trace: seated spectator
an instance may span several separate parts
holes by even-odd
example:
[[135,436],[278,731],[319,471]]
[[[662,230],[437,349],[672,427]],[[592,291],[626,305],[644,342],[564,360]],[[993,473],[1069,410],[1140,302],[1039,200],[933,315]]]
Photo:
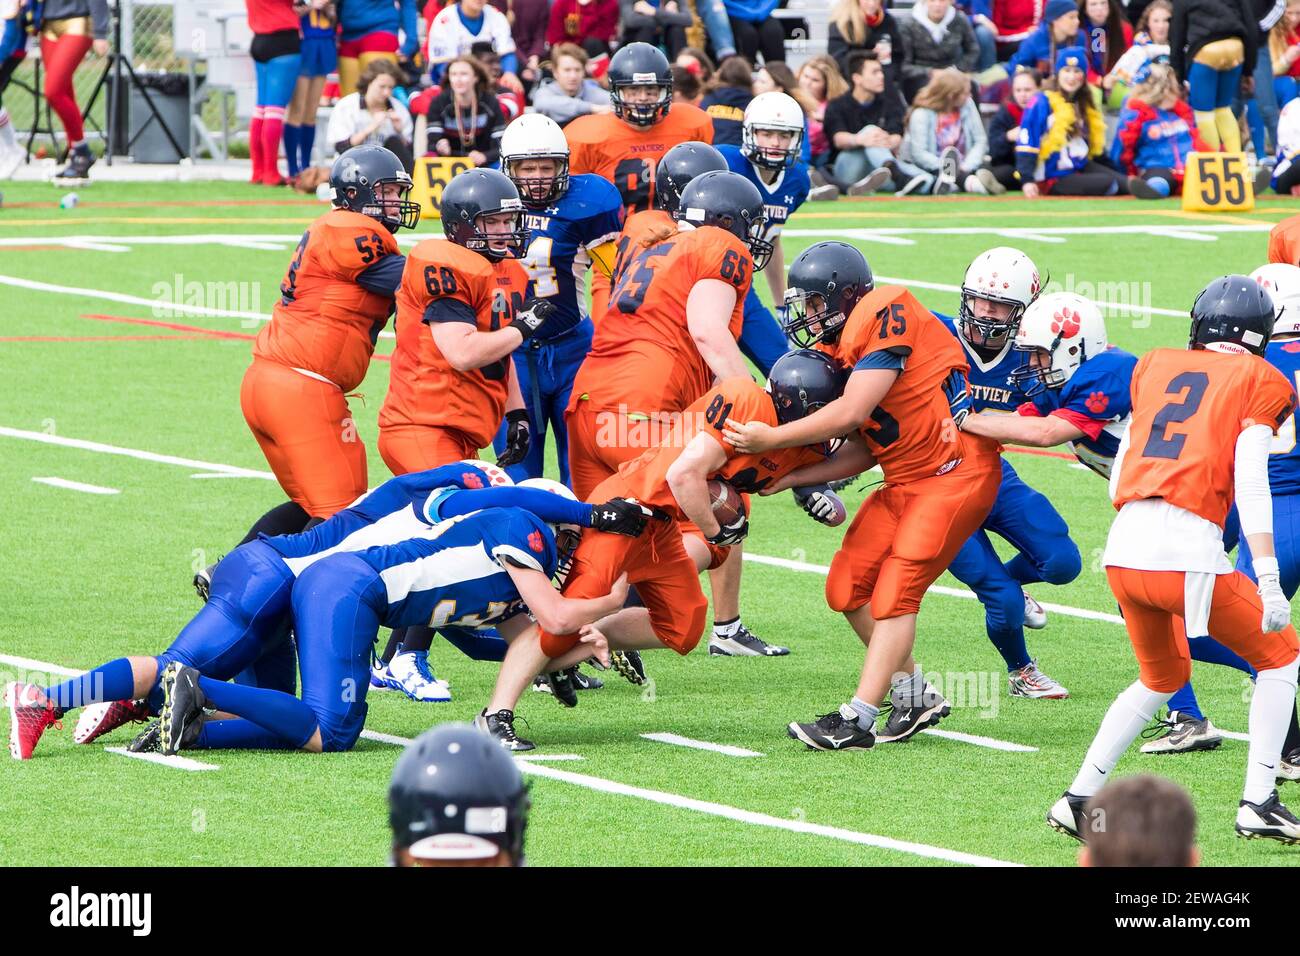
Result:
[[989,15],[990,0],[957,0],[957,8],[960,14],[966,17],[973,30],[979,50],[979,55],[975,68],[975,72],[981,72],[994,66],[998,62],[996,26]]
[[826,135],[837,152],[833,161],[832,182],[851,196],[864,195],[884,189],[902,195],[931,186],[933,177],[914,166],[899,159],[897,153],[902,141],[905,105],[897,91],[887,86],[883,70],[873,51],[852,54],[850,63],[855,69],[851,76],[852,87],[849,92],[830,101],[825,110],[824,126]]
[[682,8],[677,0],[619,0],[620,16],[623,26],[622,43],[641,42],[664,47],[670,60],[675,59],[677,55],[686,45],[686,29],[694,21],[690,10]]
[[1300,2],[1290,0],[1281,19],[1273,26],[1268,35],[1268,45],[1274,74],[1273,88],[1279,110],[1297,96],[1297,83],[1300,76]]
[[472,57],[464,56],[451,61],[446,70],[447,84],[429,104],[425,117],[416,125],[416,147],[418,155],[430,154],[465,157],[478,166],[494,165],[499,160],[499,145],[506,121],[490,88],[490,81],[482,65]]
[[434,83],[440,83],[450,61],[471,53],[475,43],[488,42],[500,58],[503,71],[501,83],[513,91],[523,93],[523,86],[518,75],[520,67],[510,24],[505,15],[495,8],[487,5],[485,0],[458,0],[438,11],[436,2],[426,4],[427,31],[426,54],[430,69],[430,76]]
[[1180,194],[1189,152],[1207,149],[1199,134],[1191,108],[1182,97],[1182,87],[1167,64],[1156,63],[1144,68],[1123,107],[1113,143],[1111,156],[1116,165],[1130,176],[1130,192],[1139,198],[1154,199]]
[[1275,191],[1282,195],[1300,195],[1300,150],[1300,98],[1290,101],[1281,111],[1277,132],[1277,155],[1271,182]]
[[779,0],[723,0],[738,53],[752,64],[757,64],[760,54],[764,63],[785,60],[785,33],[781,22],[771,15],[779,5]]
[[703,86],[697,76],[684,67],[674,63],[671,67],[673,79],[673,103],[686,103],[699,107],[703,97]]
[[502,84],[503,70],[498,56],[487,43],[474,44],[471,54],[484,68],[489,78],[489,86],[496,97],[507,125],[526,111],[527,101],[523,92],[517,92]]
[[1019,190],[1021,185],[1016,173],[1016,145],[1019,140],[1021,122],[1026,108],[1040,90],[1041,80],[1036,70],[1021,66],[1012,80],[1010,96],[1002,105],[990,124],[988,134],[990,146],[989,150],[991,170],[999,183],[1008,190]]
[[1088,81],[1102,86],[1103,90],[1108,90],[1106,79],[1120,59],[1133,43],[1133,28],[1125,18],[1123,10],[1118,0],[1078,0],[1082,37],[1089,56]]
[[716,68],[713,61],[704,50],[689,46],[682,49],[678,54],[674,63],[682,67],[698,79],[702,87],[707,87],[716,72]]
[[553,48],[557,45],[565,43],[579,45],[593,58],[610,55],[619,24],[619,0],[556,0],[551,9],[546,35],[546,43]]
[[743,116],[745,109],[752,98],[753,76],[749,62],[742,56],[736,55],[722,62],[710,88],[705,93],[701,106],[712,120],[714,129],[713,145],[741,145]]
[[919,91],[907,118],[905,135],[900,156],[935,177],[932,192],[938,196],[959,191],[984,194],[1006,192],[985,165],[988,142],[978,107],[971,96],[970,81],[959,71],[952,69],[937,72],[928,84]]
[[1121,106],[1132,85],[1134,76],[1148,63],[1159,60],[1168,62],[1170,50],[1168,40],[1172,9],[1171,0],[1153,0],[1142,12],[1137,23],[1132,45],[1115,64],[1103,80],[1103,88],[1107,93],[1107,104],[1116,110]]
[[1081,47],[1083,42],[1080,33],[1080,17],[1074,0],[1048,0],[1042,21],[1036,30],[1023,41],[1007,65],[1008,72],[1014,73],[1017,67],[1024,66],[1036,69],[1045,78],[1052,74],[1058,50],[1069,47]]
[[514,39],[519,67],[519,78],[531,89],[541,78],[540,64],[546,56],[547,43],[545,38],[549,16],[549,0],[491,0],[493,6],[505,13]]
[[343,97],[335,104],[327,125],[327,139],[336,154],[366,143],[383,145],[400,158],[408,172],[414,168],[414,158],[412,148],[413,128],[410,113],[392,94],[395,87],[406,82],[406,78],[395,64],[385,58],[370,61],[360,75],[357,91]]
[[890,85],[897,89],[900,85],[903,42],[898,24],[894,16],[885,10],[883,0],[838,0],[831,11],[827,47],[827,53],[835,59],[843,79],[850,75],[849,58],[853,52],[874,51]]
[[1105,825],[1090,827],[1086,842],[1077,852],[1080,867],[1196,867],[1201,856],[1196,846],[1196,813],[1187,792],[1175,782],[1149,775],[1141,775],[1111,782],[1087,802],[1085,818]]
[[901,18],[899,25],[903,42],[902,72],[903,94],[910,103],[917,92],[940,70],[954,67],[964,73],[972,73],[979,56],[979,49],[970,22],[956,10],[952,0],[917,0],[909,14]]
[[973,22],[977,25],[990,26],[994,33],[999,60],[1004,60],[1013,54],[1020,44],[1039,27],[1044,14],[1043,0],[971,0],[970,5]]
[[691,42],[696,48],[707,47],[711,53],[713,62],[719,63],[728,57],[736,55],[737,51],[731,23],[724,0],[693,0],[694,8],[703,28],[693,28]]
[[773,61],[768,63],[754,75],[753,92],[755,96],[765,92],[783,92],[796,101],[805,115],[804,134],[801,140],[801,149],[800,160],[806,164],[811,162],[811,147],[809,141],[808,118],[815,105],[802,91],[794,74],[785,63]]
[[587,76],[588,55],[583,48],[571,43],[562,43],[553,47],[551,53],[551,71],[554,79],[541,83],[533,93],[533,108],[563,126],[577,117],[591,113],[612,113],[613,109],[607,91]]
[[1087,53],[1082,47],[1068,47],[1059,51],[1055,63],[1055,76],[1047,82],[1045,90],[1033,100],[1023,116],[1017,154],[1017,166],[1025,198],[1037,198],[1042,195],[1108,196],[1129,193],[1127,176],[1095,160],[1105,152],[1106,139],[1105,123],[1092,88],[1087,81]]
[[825,111],[829,101],[845,94],[849,89],[834,60],[828,56],[814,58],[804,63],[798,74],[799,86],[811,103],[808,125],[808,136],[811,159],[810,177],[815,186],[827,185],[823,177],[820,183],[818,171],[830,164],[831,146],[824,128]]

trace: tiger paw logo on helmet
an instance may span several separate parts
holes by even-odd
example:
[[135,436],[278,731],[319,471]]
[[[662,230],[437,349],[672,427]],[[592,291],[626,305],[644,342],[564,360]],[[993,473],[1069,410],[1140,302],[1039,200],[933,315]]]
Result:
[[1064,338],[1071,338],[1077,335],[1081,326],[1078,316],[1067,309],[1063,309],[1059,312],[1055,313],[1051,327],[1053,332],[1059,334]]
[[530,533],[528,537],[528,543],[530,548],[537,553],[543,552],[545,548],[544,542],[540,531],[535,530]]
[[1107,394],[1097,391],[1091,392],[1085,402],[1085,405],[1089,411],[1095,414],[1099,414],[1105,411],[1109,403],[1109,398]]
[[461,479],[465,487],[469,489],[480,489],[484,487],[483,479],[477,474],[470,472],[466,472],[462,474]]

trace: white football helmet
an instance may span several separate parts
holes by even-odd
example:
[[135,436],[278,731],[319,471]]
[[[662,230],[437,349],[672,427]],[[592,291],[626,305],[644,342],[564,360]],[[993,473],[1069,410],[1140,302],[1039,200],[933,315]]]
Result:
[[515,484],[506,471],[493,463],[484,460],[474,459],[465,459],[458,463],[471,466],[488,476],[491,487],[501,487],[511,486]]
[[[556,580],[562,587],[571,569],[574,555],[582,534],[582,526],[570,523],[548,523],[555,538],[557,551]],[[578,501],[577,497],[571,489],[558,481],[546,478],[529,478],[518,483],[518,487],[536,489],[550,492],[573,501]]]
[[1273,328],[1273,335],[1300,334],[1300,267],[1284,263],[1271,263],[1255,269],[1250,275],[1271,297],[1276,308],[1276,318]]
[[[972,345],[981,348],[1001,349],[1015,335],[1022,316],[1041,291],[1039,274],[1034,262],[1024,253],[1011,247],[995,247],[977,256],[968,267],[962,284],[959,311],[959,323],[963,334]],[[1005,320],[976,316],[972,302],[976,297],[1011,305],[1011,312]]]
[[1104,319],[1099,308],[1091,301],[1071,292],[1057,292],[1038,298],[1026,310],[1020,322],[1014,346],[1017,351],[1035,352],[1043,349],[1048,355],[1046,364],[1036,365],[1032,357],[1011,375],[1012,382],[1031,397],[1046,388],[1055,389],[1062,387],[1084,362],[1105,350],[1109,345]]
[[[570,150],[566,139],[559,125],[549,117],[539,113],[528,113],[519,117],[507,126],[501,139],[500,151],[502,171],[514,182],[524,202],[531,206],[546,206],[562,196],[568,188]],[[558,164],[555,177],[524,177],[516,175],[512,164],[525,159],[543,160],[552,158]]]
[[[745,109],[742,128],[742,153],[755,164],[770,169],[782,169],[790,167],[799,159],[805,127],[805,117],[802,109],[792,97],[783,92],[771,91],[754,97]],[[755,135],[756,130],[773,130],[792,133],[790,145],[784,149],[759,147]]]

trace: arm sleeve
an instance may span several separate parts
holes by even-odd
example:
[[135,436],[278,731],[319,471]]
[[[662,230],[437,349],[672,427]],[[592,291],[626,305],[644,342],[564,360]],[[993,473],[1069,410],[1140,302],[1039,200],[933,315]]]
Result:
[[900,34],[902,39],[903,57],[902,74],[905,78],[920,80],[928,78],[929,72],[928,67],[918,65],[913,62],[914,51],[910,27],[900,25]]
[[364,288],[377,294],[390,297],[394,296],[401,283],[406,259],[401,253],[385,256],[361,271],[356,278],[356,282]]
[[901,373],[904,369],[906,356],[894,351],[885,350],[869,353],[856,363],[852,371],[875,369],[890,369]]
[[1130,446],[1131,427],[1125,429],[1114,459],[1108,483],[1108,494],[1113,503],[1116,499],[1119,491],[1120,479],[1123,469],[1123,463]]
[[1243,536],[1261,533],[1272,533],[1273,525],[1271,498],[1268,474],[1268,458],[1273,431],[1267,425],[1259,424],[1244,429],[1237,438],[1235,450],[1235,497]]
[[464,300],[448,297],[440,297],[429,303],[425,310],[422,321],[429,324],[452,322],[460,322],[476,326],[477,322],[474,310]]
[[[1121,167],[1130,175],[1137,175],[1137,170],[1134,164],[1136,146],[1141,133],[1143,122],[1142,118],[1136,110],[1126,108],[1121,115],[1115,142],[1119,145],[1119,159]],[[1191,128],[1195,130],[1194,124]]]
[[1020,139],[1016,149],[1016,166],[1023,182],[1034,182],[1038,162],[1039,150],[1049,107],[1048,100],[1041,93],[1031,104],[1024,114],[1020,128]]
[[907,136],[911,160],[922,169],[933,172],[940,169],[940,161],[936,148],[935,132],[936,116],[932,110],[918,108],[913,110],[908,123]]
[[579,98],[566,96],[552,84],[548,84],[535,91],[533,105],[536,111],[551,118],[562,125],[577,117],[591,112],[591,106]]
[[518,74],[519,70],[519,61],[518,56],[514,51],[501,56],[500,61],[500,65],[504,73]]
[[575,524],[585,527],[590,527],[593,505],[571,500],[548,491],[534,488],[508,487],[492,487],[490,488],[456,491],[441,499],[437,506],[436,520],[442,520],[488,508],[519,508],[535,515],[544,522]]

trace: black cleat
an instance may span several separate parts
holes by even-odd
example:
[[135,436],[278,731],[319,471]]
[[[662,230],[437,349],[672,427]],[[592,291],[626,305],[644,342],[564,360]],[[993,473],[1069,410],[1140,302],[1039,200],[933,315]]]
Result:
[[733,636],[727,638],[719,637],[716,633],[711,636],[708,648],[709,656],[761,656],[766,657],[785,656],[790,653],[789,648],[767,643],[748,630],[745,626],[741,625]]
[[161,721],[155,719],[149,723],[144,731],[134,738],[126,748],[130,753],[149,753],[158,751],[160,744]]
[[563,670],[549,673],[544,675],[552,694],[561,705],[568,708],[576,707],[578,703],[576,682],[573,675],[577,666]]
[[1256,804],[1241,800],[1234,830],[1239,836],[1251,839],[1261,838],[1274,840],[1290,845],[1300,844],[1300,822],[1280,800],[1277,790],[1273,790],[1264,802]]
[[1068,791],[1052,806],[1046,817],[1046,821],[1051,828],[1058,832],[1083,842],[1086,829],[1085,807],[1089,798],[1073,794]]
[[594,675],[588,674],[576,667],[572,669],[572,674],[577,690],[581,691],[602,689],[604,685],[603,680]]
[[209,599],[212,576],[218,562],[214,562],[198,571],[194,574],[193,581],[193,585],[196,592],[201,601],[206,604]]
[[619,674],[632,684],[640,686],[645,684],[648,679],[642,658],[639,652],[634,650],[612,650],[611,655],[611,667]]
[[88,171],[97,159],[88,147],[72,148],[69,156],[67,165],[55,177],[56,182],[78,181],[88,179]]
[[159,751],[169,757],[195,741],[201,728],[206,700],[198,684],[200,672],[195,668],[173,661],[165,669],[162,676],[163,703],[160,715]]
[[815,722],[804,724],[790,722],[787,729],[789,736],[804,743],[809,749],[824,750],[869,750],[876,741],[875,733],[861,729],[857,713],[849,704],[843,704],[838,710],[818,717]]
[[951,713],[951,708],[943,696],[926,683],[919,700],[910,704],[902,700],[895,691],[891,691],[890,698],[891,708],[885,724],[876,737],[879,743],[905,742],[925,728],[936,724]]
[[535,749],[535,744],[517,736],[514,727],[515,714],[509,710],[502,710],[489,715],[485,709],[474,719],[473,724],[479,730],[496,740],[503,748],[513,752],[531,751]]

